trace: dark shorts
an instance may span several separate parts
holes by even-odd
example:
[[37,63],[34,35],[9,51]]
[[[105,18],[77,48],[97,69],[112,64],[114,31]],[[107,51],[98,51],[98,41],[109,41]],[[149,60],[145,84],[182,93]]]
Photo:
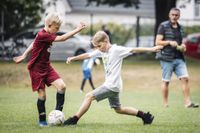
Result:
[[48,71],[42,72],[38,71],[34,69],[30,69],[32,70],[29,69],[30,79],[31,79],[32,85],[32,90],[35,91],[39,90],[40,89],[45,89],[45,85],[50,86],[52,82],[60,78],[60,77],[56,71],[51,67],[47,70]]

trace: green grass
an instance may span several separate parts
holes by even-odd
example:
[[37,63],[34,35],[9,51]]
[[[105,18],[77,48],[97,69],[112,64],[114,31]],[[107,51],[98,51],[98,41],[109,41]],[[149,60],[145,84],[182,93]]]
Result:
[[[67,127],[57,127],[39,128],[37,124],[37,117],[36,102],[37,94],[31,93],[29,89],[19,89],[1,88],[0,99],[0,132],[5,133],[34,133],[39,132],[53,133],[57,132],[60,133],[64,132],[83,133],[95,133],[93,132],[101,133],[103,132],[108,133],[141,132],[145,132],[152,133],[159,132],[166,133],[170,132],[175,133],[198,133],[200,129],[200,109],[188,109],[184,108],[181,101],[182,97],[181,93],[178,91],[173,92],[170,96],[170,108],[163,108],[161,105],[161,99],[160,92],[155,90],[139,91],[140,90],[130,91],[124,91],[121,95],[121,99],[122,105],[127,106],[131,106],[147,111],[151,111],[155,116],[155,120],[153,124],[149,126],[143,126],[141,120],[135,117],[116,114],[109,106],[107,100],[97,103],[94,101],[89,111],[84,115],[80,121],[77,126]],[[84,97],[84,94],[81,94],[77,91],[69,91],[66,95],[66,101],[64,111],[66,118],[72,115],[76,112],[80,105]],[[47,108],[47,114],[54,108],[55,102],[55,89],[50,89],[47,91],[48,99],[46,104]],[[199,91],[194,91],[192,94],[196,101],[200,102]]]
[[[110,109],[107,99],[98,103],[94,101],[90,109],[80,120],[77,126],[63,127],[56,127],[40,128],[37,124],[38,120],[37,115],[38,115],[36,107],[37,93],[33,93],[30,86],[28,74],[25,64],[17,65],[10,63],[0,62],[0,133],[199,133],[200,129],[200,109],[188,109],[183,106],[183,97],[179,81],[174,77],[172,78],[172,82],[170,86],[169,103],[169,108],[162,107],[162,100],[160,88],[160,75],[161,71],[158,62],[151,61],[143,62],[138,61],[134,62],[126,61],[123,67],[124,90],[121,94],[121,102],[123,106],[131,106],[146,111],[150,111],[155,115],[155,119],[152,125],[144,126],[143,125],[141,120],[135,117],[116,114],[114,110]],[[53,65],[67,84],[67,89],[65,106],[63,111],[66,118],[74,114],[80,106],[84,98],[85,93],[81,94],[78,89],[79,89],[81,77],[80,64],[76,63],[71,65],[67,65],[57,62],[59,63],[53,63]],[[191,95],[193,100],[200,103],[200,88],[199,77],[200,70],[199,68],[200,62],[195,63],[191,60],[188,65],[190,76]],[[46,109],[48,114],[55,107],[55,95],[56,91],[53,87],[47,88],[47,96]],[[100,85],[103,82],[104,76],[102,67],[98,67],[93,70],[94,80],[96,86]],[[87,92],[92,89],[87,85],[85,91]]]

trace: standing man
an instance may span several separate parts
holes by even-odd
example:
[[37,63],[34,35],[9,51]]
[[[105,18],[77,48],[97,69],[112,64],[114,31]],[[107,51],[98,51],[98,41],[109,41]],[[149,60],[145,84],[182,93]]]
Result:
[[190,98],[189,77],[184,57],[183,52],[187,51],[186,50],[186,46],[185,46],[182,41],[184,33],[183,32],[183,28],[178,22],[179,17],[180,19],[180,10],[177,8],[172,8],[169,13],[169,20],[164,22],[160,24],[157,32],[156,41],[156,45],[161,45],[165,47],[162,50],[156,54],[156,58],[160,60],[160,62],[162,70],[162,87],[163,101],[164,107],[168,107],[168,89],[170,80],[173,72],[174,72],[180,81],[183,90],[184,100],[185,107],[192,108],[197,108],[200,106],[199,105],[192,102]]

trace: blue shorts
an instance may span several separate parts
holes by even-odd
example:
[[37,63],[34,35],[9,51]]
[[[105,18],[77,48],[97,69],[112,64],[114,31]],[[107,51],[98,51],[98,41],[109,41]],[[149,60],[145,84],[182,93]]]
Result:
[[188,73],[185,61],[184,61],[181,59],[175,59],[171,62],[162,61],[162,59],[160,62],[162,70],[162,80],[168,82],[171,80],[172,73],[174,72],[179,79],[184,77],[188,77],[189,76]]
[[83,73],[84,79],[88,79],[91,78],[91,70],[90,69],[87,69],[83,70]]

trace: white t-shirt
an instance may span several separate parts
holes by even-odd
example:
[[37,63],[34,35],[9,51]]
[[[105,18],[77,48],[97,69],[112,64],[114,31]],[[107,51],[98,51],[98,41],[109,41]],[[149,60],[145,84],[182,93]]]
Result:
[[115,44],[116,45],[112,45],[109,49],[108,52],[102,52],[98,50],[96,50],[90,53],[89,54],[90,57],[101,57],[104,65],[105,73],[105,81],[103,85],[105,85],[109,89],[113,91],[118,92],[121,90],[122,90],[122,86],[121,71],[122,64],[123,58],[124,58],[132,54],[130,51],[132,50],[132,48],[122,47],[123,46],[118,46]]

